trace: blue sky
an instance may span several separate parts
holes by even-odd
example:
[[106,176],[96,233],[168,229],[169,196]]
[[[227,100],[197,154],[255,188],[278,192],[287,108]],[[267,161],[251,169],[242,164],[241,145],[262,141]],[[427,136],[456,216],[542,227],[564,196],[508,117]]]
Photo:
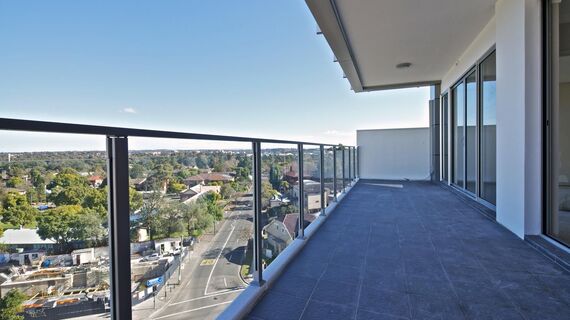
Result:
[[[427,126],[429,89],[425,88],[355,94],[351,91],[324,38],[316,35],[316,24],[304,2],[287,0],[271,1],[141,1],[59,1],[30,1],[0,0],[0,117],[18,118],[207,133],[319,141],[330,143],[355,144],[355,129]],[[93,139],[78,138],[67,139],[64,145],[46,136],[13,134],[0,132],[0,150],[55,149],[89,149]]]

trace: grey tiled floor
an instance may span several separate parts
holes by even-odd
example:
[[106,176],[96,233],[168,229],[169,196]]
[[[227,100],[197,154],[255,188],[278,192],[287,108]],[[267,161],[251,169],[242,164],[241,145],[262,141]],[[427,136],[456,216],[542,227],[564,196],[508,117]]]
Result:
[[433,184],[420,182],[403,182],[401,189],[378,182],[361,180],[317,232],[274,285],[251,312],[248,319],[513,319],[570,319],[570,275],[498,224],[485,217],[451,192]]

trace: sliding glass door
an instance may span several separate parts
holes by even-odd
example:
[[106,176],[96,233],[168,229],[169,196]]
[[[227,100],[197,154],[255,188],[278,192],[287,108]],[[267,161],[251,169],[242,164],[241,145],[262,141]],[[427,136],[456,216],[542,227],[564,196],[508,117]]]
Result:
[[466,92],[465,101],[466,112],[465,145],[465,152],[466,156],[465,159],[466,179],[465,188],[472,193],[476,194],[477,182],[477,90],[476,73],[474,69],[465,79]]
[[496,79],[495,52],[491,51],[478,62],[473,69],[467,72],[456,84],[451,90],[452,132],[452,184],[466,191],[474,197],[494,206],[496,202],[496,121],[495,88]]
[[569,246],[570,244],[570,118],[570,1],[564,0],[562,1],[548,1],[545,6],[546,16],[546,24],[545,37],[547,44],[545,55],[547,64],[546,96],[547,98],[545,123],[547,139],[545,144],[547,157],[546,166],[547,170],[546,181],[546,210],[545,233],[551,237]]
[[496,57],[494,52],[481,62],[480,69],[481,107],[480,155],[480,159],[481,171],[480,176],[481,180],[480,187],[480,197],[485,200],[494,205],[496,204]]
[[463,80],[452,89],[453,124],[453,177],[452,182],[456,185],[462,188],[464,187],[465,166],[464,165],[464,146],[465,116],[464,97],[465,93]]
[[441,135],[441,142],[442,164],[442,181],[448,181],[449,177],[449,149],[449,118],[448,95],[446,92],[441,99],[441,126],[442,130]]

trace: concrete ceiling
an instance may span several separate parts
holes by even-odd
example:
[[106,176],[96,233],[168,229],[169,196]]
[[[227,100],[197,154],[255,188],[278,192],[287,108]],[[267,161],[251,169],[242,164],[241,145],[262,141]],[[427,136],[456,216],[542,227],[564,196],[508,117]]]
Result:
[[[426,85],[437,83],[461,55],[484,27],[493,18],[495,0],[305,0],[355,92]],[[412,67],[405,69],[397,69],[396,64],[410,62]]]

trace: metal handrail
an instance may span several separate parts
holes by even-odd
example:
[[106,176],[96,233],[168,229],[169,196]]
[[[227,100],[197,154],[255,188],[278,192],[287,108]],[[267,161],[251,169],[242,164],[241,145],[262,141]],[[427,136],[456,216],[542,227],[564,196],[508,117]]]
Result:
[[236,142],[254,142],[280,144],[299,144],[320,146],[337,147],[341,145],[278,139],[268,139],[251,137],[205,134],[183,132],[143,129],[117,127],[93,125],[54,122],[5,118],[0,118],[0,130],[60,133],[76,134],[101,135],[123,137],[136,137],[159,138],[182,139],[205,140]]
[[[111,319],[132,320],[131,307],[130,277],[126,276],[130,274],[129,203],[129,160],[128,137],[134,137],[243,142],[251,143],[254,161],[254,235],[254,280],[252,284],[260,286],[264,283],[263,275],[261,234],[263,226],[261,224],[261,143],[295,145],[298,151],[299,181],[299,239],[304,239],[304,214],[305,210],[303,174],[303,146],[318,146],[320,154],[321,212],[325,214],[324,199],[324,160],[325,146],[336,150],[332,153],[334,201],[337,201],[337,192],[346,190],[346,177],[353,179],[357,177],[358,168],[354,154],[350,156],[351,150],[357,151],[355,147],[350,146],[276,139],[178,132],[66,123],[4,118],[0,118],[0,131],[11,131],[97,135],[105,136],[107,141],[107,164],[109,192],[108,203],[109,234],[110,254]],[[338,186],[337,165],[337,150],[342,161],[342,185]],[[345,172],[345,151],[349,155],[347,159],[349,172]]]

